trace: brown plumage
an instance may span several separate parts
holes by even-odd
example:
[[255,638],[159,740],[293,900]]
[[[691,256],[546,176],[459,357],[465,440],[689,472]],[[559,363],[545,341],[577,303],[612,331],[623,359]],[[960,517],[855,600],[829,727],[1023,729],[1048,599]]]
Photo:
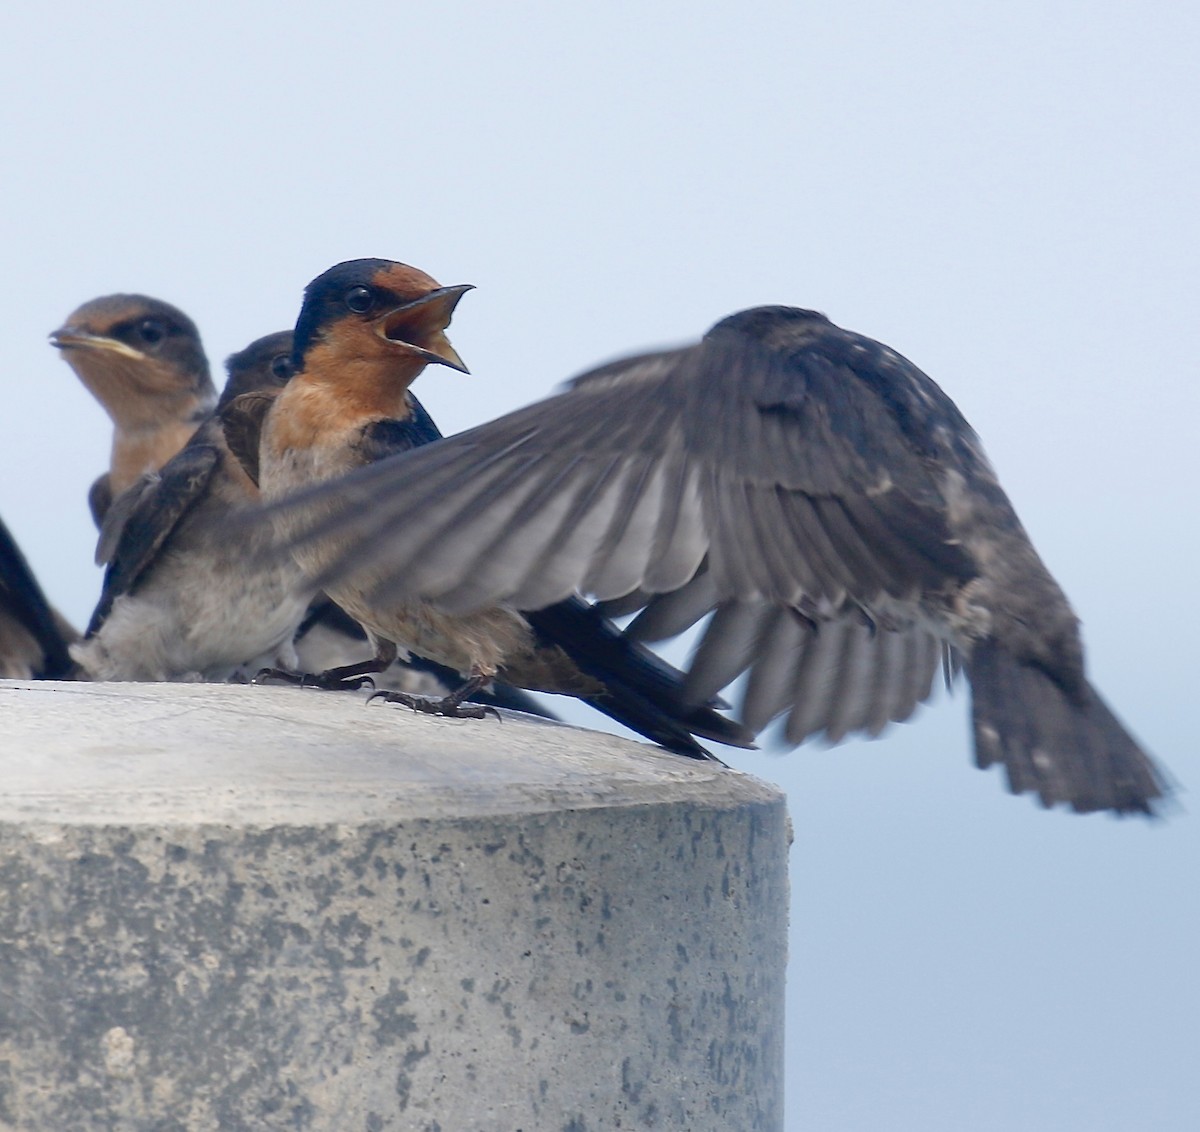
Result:
[[182,311],[162,301],[138,294],[115,294],[94,299],[76,309],[49,339],[114,422],[110,469],[95,481],[88,496],[95,523],[99,526],[111,502],[147,471],[156,471],[181,450],[216,403],[217,397],[196,326]]

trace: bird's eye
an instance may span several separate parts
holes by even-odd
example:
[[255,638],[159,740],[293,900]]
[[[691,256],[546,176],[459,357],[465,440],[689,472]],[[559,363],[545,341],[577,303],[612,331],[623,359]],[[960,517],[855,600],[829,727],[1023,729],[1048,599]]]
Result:
[[269,366],[272,376],[281,382],[286,383],[294,373],[290,354],[279,354],[272,359]]
[[136,329],[137,335],[141,342],[149,346],[154,346],[160,343],[166,336],[166,328],[160,320],[150,318],[144,320],[137,325]]
[[352,311],[359,313],[364,313],[370,310],[373,304],[374,298],[370,288],[359,286],[348,291],[344,298],[346,306]]

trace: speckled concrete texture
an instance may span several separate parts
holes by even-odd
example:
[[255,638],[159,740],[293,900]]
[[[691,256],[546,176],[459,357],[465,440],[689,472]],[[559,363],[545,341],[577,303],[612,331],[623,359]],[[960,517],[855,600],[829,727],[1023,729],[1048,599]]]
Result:
[[782,1045],[788,820],[780,792],[748,776],[612,737],[507,715],[503,722],[438,720],[350,695],[276,688],[0,683],[0,1128],[54,1132],[296,1129],[347,1132],[597,1132],[610,1129],[782,1129]]

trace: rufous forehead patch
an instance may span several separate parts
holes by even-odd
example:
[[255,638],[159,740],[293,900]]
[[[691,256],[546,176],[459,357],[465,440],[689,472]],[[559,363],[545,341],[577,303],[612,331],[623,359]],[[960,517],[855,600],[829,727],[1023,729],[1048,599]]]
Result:
[[440,284],[429,275],[417,268],[402,263],[394,263],[377,271],[372,280],[373,284],[389,291],[403,298],[417,298],[439,288]]

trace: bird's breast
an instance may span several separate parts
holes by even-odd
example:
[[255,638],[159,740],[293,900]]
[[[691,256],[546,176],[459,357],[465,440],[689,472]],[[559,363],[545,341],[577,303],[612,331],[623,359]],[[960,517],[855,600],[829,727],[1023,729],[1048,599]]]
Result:
[[114,495],[119,494],[131,485],[145,472],[158,470],[183,449],[196,430],[194,423],[183,421],[169,421],[153,427],[136,430],[115,429],[110,464],[110,481]]

